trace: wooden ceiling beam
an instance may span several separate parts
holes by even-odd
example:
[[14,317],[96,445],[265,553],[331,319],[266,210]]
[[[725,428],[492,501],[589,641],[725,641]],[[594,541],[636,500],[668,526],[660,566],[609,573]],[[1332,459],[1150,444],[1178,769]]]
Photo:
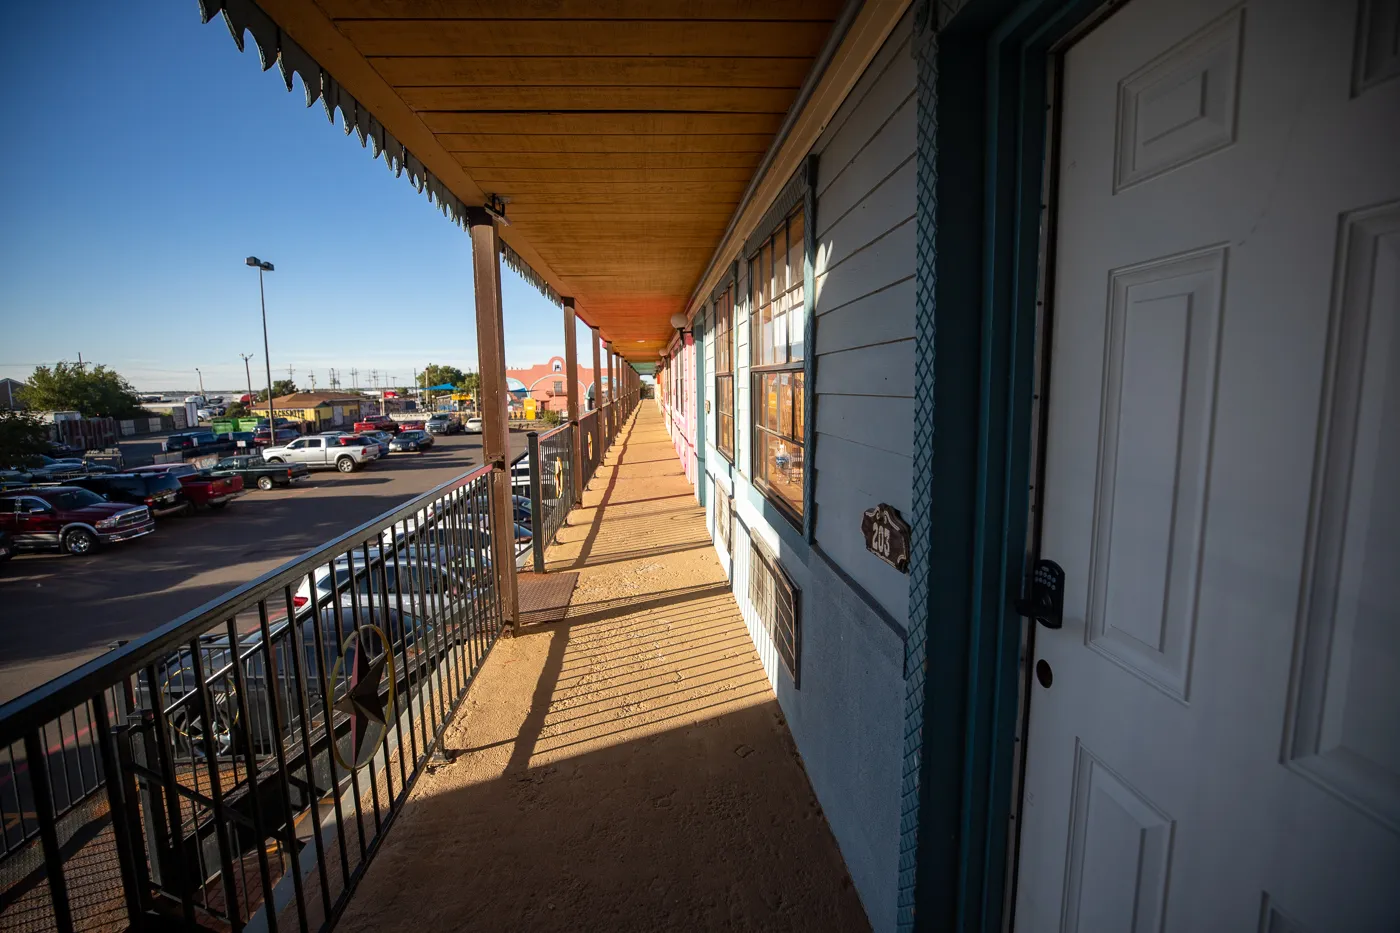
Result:
[[[539,204],[524,203],[507,205],[507,216],[520,231],[534,230],[557,221],[580,224],[616,224],[618,219],[616,210],[606,206]],[[627,211],[626,218],[629,224],[637,224],[636,229],[644,229],[641,221],[672,221],[683,224],[692,220],[699,224],[710,222],[717,218],[726,221],[735,208],[735,203],[723,204],[696,205],[692,204],[659,207],[649,204],[632,204]]]
[[499,183],[524,183],[535,184],[549,182],[627,184],[637,182],[671,182],[690,181],[747,182],[753,173],[751,168],[568,168],[483,168],[473,169],[472,174],[479,184],[493,186]]
[[[578,185],[570,185],[561,190],[542,191],[531,189],[518,197],[510,196],[507,203],[518,208],[525,208],[532,204],[620,204],[636,210],[665,215],[669,211],[685,212],[727,207],[732,211],[737,204],[740,196],[734,183],[721,183],[714,185],[674,182],[653,186],[655,190],[643,190],[633,186],[618,186],[596,190],[580,190]],[[624,224],[627,219],[614,217],[612,223]],[[556,213],[562,217],[564,213],[556,208]]]
[[828,22],[723,21],[506,19],[453,20],[337,19],[334,26],[366,56],[430,55],[515,56],[614,56],[815,57],[831,28]]
[[555,86],[520,86],[398,87],[400,97],[414,110],[482,112],[536,110],[559,111],[595,111],[606,109],[643,112],[660,110],[721,113],[784,113],[793,95],[792,90],[780,88],[690,87],[593,87],[559,85]]
[[552,194],[607,195],[615,194],[628,197],[650,195],[692,195],[702,197],[722,197],[729,194],[736,202],[745,187],[744,181],[695,180],[654,182],[634,180],[628,182],[610,181],[552,181],[502,182],[493,186],[494,192],[508,197],[522,199]]
[[748,178],[762,156],[757,153],[534,153],[519,152],[506,153],[463,152],[455,154],[459,162],[470,171],[473,177],[486,177],[491,171],[512,170],[527,172],[582,171],[610,171],[641,172],[663,170],[734,170],[746,172]]
[[625,57],[552,57],[540,56],[516,57],[409,56],[405,57],[374,57],[369,60],[377,72],[396,87],[422,87],[433,86],[471,88],[490,86],[604,86],[645,87],[653,86],[798,88],[811,64],[809,58]]
[[733,152],[764,152],[771,137],[757,134],[701,135],[639,135],[629,134],[580,136],[570,135],[525,135],[468,133],[464,134],[439,134],[437,140],[450,152]]
[[738,20],[761,19],[789,21],[832,21],[842,7],[842,0],[727,0],[508,0],[344,0],[316,0],[331,18],[444,19],[543,19],[625,19]]
[[417,114],[434,133],[465,133],[527,135],[616,134],[639,135],[705,135],[752,134],[771,138],[781,125],[782,115],[681,112],[644,113],[621,111],[610,108],[593,112],[493,112],[421,111]]

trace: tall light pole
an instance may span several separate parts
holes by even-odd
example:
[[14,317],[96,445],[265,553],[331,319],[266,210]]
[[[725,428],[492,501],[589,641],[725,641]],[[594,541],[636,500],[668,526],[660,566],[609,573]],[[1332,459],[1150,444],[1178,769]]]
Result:
[[246,260],[247,265],[258,269],[259,275],[260,296],[264,342],[266,371],[268,387],[268,396],[267,405],[269,428],[269,444],[275,443],[275,421],[273,403],[273,386],[271,374],[266,322],[265,293],[263,273],[274,271],[274,265],[270,262],[260,261],[257,257],[249,256]]
[[194,367],[198,377],[200,393],[201,397],[205,396],[205,391],[202,379],[202,372],[198,367]]
[[251,377],[249,363],[250,359],[253,358],[253,354],[240,354],[241,359],[245,362],[245,375],[247,378],[248,395],[249,411],[254,400],[251,384]]

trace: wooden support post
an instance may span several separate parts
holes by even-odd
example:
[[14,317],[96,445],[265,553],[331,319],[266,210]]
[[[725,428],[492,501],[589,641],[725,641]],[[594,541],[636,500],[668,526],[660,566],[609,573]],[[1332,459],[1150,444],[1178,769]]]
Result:
[[612,378],[612,351],[610,342],[603,342],[604,365],[603,380],[606,385],[603,396],[604,400],[603,412],[605,416],[604,429],[605,444],[610,444],[613,432],[613,409],[611,404],[613,391]]
[[580,415],[575,303],[573,297],[564,297],[563,302],[565,337],[565,370],[567,390],[568,419],[572,427],[572,439],[571,452],[574,502],[582,502],[583,474],[579,420]]
[[601,455],[604,432],[603,427],[603,414],[602,410],[603,396],[600,355],[600,333],[596,327],[591,327],[593,372],[594,380],[594,409],[596,413],[593,422],[592,450],[595,463],[595,473],[597,464],[601,464]]
[[515,540],[509,466],[508,399],[500,285],[500,243],[494,217],[482,208],[468,207],[468,216],[474,274],[480,381],[480,410],[483,421],[483,462],[492,465],[493,505],[491,517],[492,555],[505,623],[514,632],[519,625],[519,605],[516,572]]
[[600,355],[600,336],[597,327],[590,328],[592,339],[592,362],[594,381],[594,409],[598,410],[602,408],[603,398],[602,378]]

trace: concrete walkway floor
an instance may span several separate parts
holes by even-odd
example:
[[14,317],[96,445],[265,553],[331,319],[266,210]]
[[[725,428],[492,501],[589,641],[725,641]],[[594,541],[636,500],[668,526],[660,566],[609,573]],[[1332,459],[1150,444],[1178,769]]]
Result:
[[525,626],[521,635],[497,643],[445,738],[454,760],[423,775],[339,925],[346,931],[526,930],[738,930],[861,931],[869,926],[708,538],[704,520],[653,402],[645,401],[617,440],[550,554],[549,573],[561,585],[578,576],[563,620]]

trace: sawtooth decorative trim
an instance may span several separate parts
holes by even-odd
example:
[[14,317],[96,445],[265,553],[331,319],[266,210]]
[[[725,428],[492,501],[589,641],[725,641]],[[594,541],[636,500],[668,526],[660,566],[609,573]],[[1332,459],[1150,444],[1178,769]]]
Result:
[[[368,147],[376,160],[383,156],[388,167],[400,178],[407,172],[411,184],[459,228],[467,230],[467,206],[434,175],[366,109],[301,47],[253,0],[198,0],[202,22],[207,24],[221,14],[239,51],[246,51],[245,33],[251,36],[258,52],[262,69],[266,71],[277,65],[288,92],[294,89],[293,75],[298,76],[305,90],[308,108],[320,100],[331,123],[335,125],[337,110],[346,135],[357,134],[362,147]],[[502,243],[502,254],[505,264],[557,306],[562,307],[562,299],[541,275],[532,268],[512,248]]]

